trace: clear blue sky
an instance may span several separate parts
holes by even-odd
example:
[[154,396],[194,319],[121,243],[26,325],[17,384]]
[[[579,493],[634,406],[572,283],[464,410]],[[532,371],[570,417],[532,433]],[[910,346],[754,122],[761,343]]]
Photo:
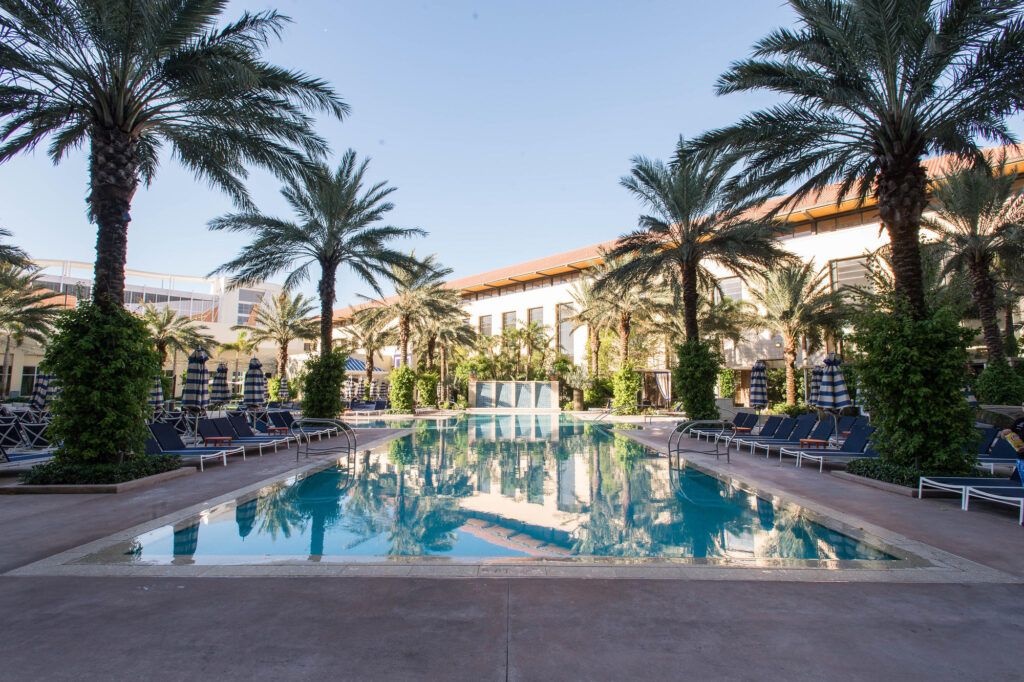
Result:
[[[771,99],[739,95],[715,97],[712,85],[732,60],[746,57],[753,42],[775,26],[789,24],[792,16],[779,0],[691,0],[403,2],[328,0],[239,1],[231,4],[226,16],[274,7],[294,20],[280,43],[271,47],[270,60],[327,79],[353,109],[344,122],[324,121],[319,129],[334,149],[333,163],[348,146],[371,158],[371,177],[397,185],[392,224],[424,228],[431,236],[406,243],[420,253],[434,253],[460,277],[616,237],[634,227],[639,206],[617,184],[635,154],[667,158],[678,135],[694,136],[710,127],[724,125]],[[141,188],[135,198],[129,235],[128,267],[143,270],[203,275],[235,255],[244,237],[208,232],[207,220],[233,208],[229,201],[167,160],[150,188]],[[34,257],[93,261],[95,230],[85,216],[86,164],[84,152],[55,169],[41,151],[0,166],[3,199],[0,221]],[[254,172],[249,187],[263,211],[286,214],[276,179]],[[368,288],[342,272],[338,304],[346,304]]]

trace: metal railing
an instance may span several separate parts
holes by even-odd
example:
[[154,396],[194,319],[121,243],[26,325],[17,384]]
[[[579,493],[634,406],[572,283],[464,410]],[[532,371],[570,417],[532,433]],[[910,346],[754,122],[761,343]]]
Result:
[[333,453],[339,453],[342,449],[337,442],[325,447],[312,446],[313,437],[317,436],[317,443],[322,442],[320,437],[324,432],[334,431],[338,437],[343,439],[343,454],[352,455],[357,449],[357,440],[355,432],[350,425],[340,419],[314,418],[299,417],[294,420],[290,427],[290,435],[296,439],[297,449],[296,459],[299,461],[305,444],[305,455],[308,459],[310,454]]
[[[689,436],[696,428],[708,426],[720,428],[722,432],[732,427],[732,423],[726,420],[692,420],[679,423],[669,435],[667,446],[668,454],[670,461],[674,453],[678,458],[683,450],[682,445],[684,436]],[[724,453],[719,450],[719,440],[715,439],[715,451],[701,454],[713,454],[716,458],[724,454],[729,462],[730,455],[728,445]]]

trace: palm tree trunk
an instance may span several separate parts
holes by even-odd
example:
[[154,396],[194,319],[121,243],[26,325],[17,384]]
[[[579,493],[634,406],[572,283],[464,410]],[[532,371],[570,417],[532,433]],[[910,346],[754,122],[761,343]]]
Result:
[[10,354],[11,336],[9,333],[6,338],[5,350],[4,350],[2,374],[2,387],[0,387],[0,395],[6,398],[9,392],[10,384],[9,376],[8,376],[10,369]]
[[919,238],[921,215],[927,203],[927,176],[916,150],[902,150],[898,144],[896,149],[879,159],[880,169],[876,182],[876,191],[881,222],[889,234],[891,247],[895,292],[907,299],[916,318],[921,319],[926,312]]
[[620,350],[621,366],[625,367],[628,362],[629,357],[628,352],[628,347],[631,323],[631,314],[627,312],[619,314],[618,327],[620,338]]
[[591,355],[590,359],[591,363],[591,375],[597,378],[599,370],[600,335],[599,330],[592,325],[588,325],[588,333],[590,336]]
[[448,372],[447,353],[446,344],[442,343],[439,350],[440,358],[440,365],[441,399],[446,404],[449,402],[448,387],[446,379]]
[[1014,349],[1018,348],[1014,331],[1014,322],[1013,315],[1015,303],[1012,299],[1006,305],[1004,311],[1004,334],[1006,341],[1005,347],[1008,349]]
[[172,389],[170,399],[174,400],[176,396],[177,370],[177,351],[175,348],[174,353],[172,360]]
[[372,386],[373,374],[375,368],[374,357],[374,349],[370,348],[366,349],[366,360],[365,364],[366,370],[366,376],[367,386]]
[[797,354],[796,342],[795,338],[787,334],[783,334],[784,346],[783,350],[786,369],[786,400],[787,404],[796,404],[796,390],[795,365]]
[[138,182],[138,166],[137,141],[129,134],[115,127],[94,126],[91,132],[90,177],[90,193],[88,200],[91,216],[97,225],[96,259],[94,268],[93,301],[102,306],[111,307],[123,307],[128,228],[131,204]]
[[982,327],[983,335],[988,353],[988,364],[998,364],[1004,362],[1002,339],[998,328],[995,301],[995,290],[987,262],[971,264],[970,269],[974,299],[978,309]]
[[336,290],[335,271],[326,265],[322,265],[322,275],[319,285],[319,292],[321,305],[320,334],[321,357],[325,357],[330,354],[333,343],[333,308]]
[[287,386],[287,373],[286,369],[287,361],[287,342],[279,344],[277,360],[279,379],[282,385]]
[[436,335],[429,335],[427,342],[427,370],[429,371],[433,369],[434,365],[434,359],[436,348],[436,343],[437,339]]
[[697,316],[698,304],[697,281],[697,274],[696,267],[690,264],[685,264],[681,270],[682,302],[685,333],[687,342],[699,340],[699,330]]
[[404,316],[400,319],[399,326],[399,343],[401,351],[401,361],[402,365],[411,364],[408,356],[408,352],[410,333],[410,322],[408,317]]

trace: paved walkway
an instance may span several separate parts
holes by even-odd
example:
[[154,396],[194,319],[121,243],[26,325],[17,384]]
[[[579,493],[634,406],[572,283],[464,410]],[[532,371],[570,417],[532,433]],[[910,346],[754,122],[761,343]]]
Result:
[[[302,578],[105,578],[0,576],[0,609],[4,623],[0,660],[0,679],[105,680],[278,679],[517,679],[799,679],[1024,679],[1018,653],[1024,634],[1024,587],[1018,584],[935,584],[645,580]],[[146,490],[103,496],[0,496],[0,571],[5,571],[285,471],[295,465],[294,451],[230,464]],[[1020,576],[1024,574],[1024,533],[1008,515],[995,512],[961,513],[955,504],[937,500],[918,501],[744,455],[733,457],[729,473],[864,516],[869,521]],[[664,435],[650,429],[629,434],[660,446]],[[361,433],[360,444],[374,445]]]

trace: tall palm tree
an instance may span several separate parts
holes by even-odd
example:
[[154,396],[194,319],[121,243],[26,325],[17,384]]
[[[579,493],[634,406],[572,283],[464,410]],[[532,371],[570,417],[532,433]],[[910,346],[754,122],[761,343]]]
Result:
[[353,323],[342,328],[354,347],[362,350],[365,354],[366,379],[367,385],[372,383],[376,357],[387,344],[389,337],[387,330],[380,323],[364,310],[356,313]]
[[970,276],[973,299],[977,307],[989,361],[997,364],[1004,361],[1003,342],[997,323],[996,286],[993,269],[998,258],[1018,262],[1024,255],[1024,193],[1014,188],[1017,172],[1007,172],[1005,157],[991,170],[977,169],[960,164],[933,188],[934,217],[923,217],[922,226],[938,235],[948,256],[943,272],[966,271]]
[[38,271],[7,263],[0,263],[0,332],[5,338],[5,343],[0,386],[0,394],[6,395],[9,388],[10,354],[12,344],[19,348],[27,339],[43,345],[51,332],[54,319],[61,307],[53,301],[54,292],[40,284]]
[[388,186],[386,180],[363,188],[370,159],[357,163],[355,150],[348,149],[334,173],[325,164],[316,164],[315,171],[289,181],[281,193],[296,215],[298,221],[289,221],[252,211],[224,215],[210,222],[211,229],[254,233],[254,239],[236,258],[214,272],[234,272],[232,284],[238,286],[259,282],[287,269],[291,269],[285,280],[285,288],[290,289],[309,278],[311,266],[317,265],[321,271],[318,287],[321,308],[320,323],[320,349],[325,353],[332,347],[333,327],[333,308],[336,297],[337,269],[344,264],[381,295],[378,278],[392,278],[392,268],[414,268],[417,264],[412,258],[387,246],[395,239],[427,234],[419,229],[377,225],[395,206],[387,199],[397,188]]
[[[14,266],[25,267],[29,265],[29,259],[27,253],[19,247],[7,244],[0,243],[0,264],[5,264]],[[0,228],[0,239],[12,237],[12,233],[8,230]]]
[[715,263],[740,276],[745,276],[765,270],[790,256],[773,240],[780,227],[768,222],[749,218],[750,203],[733,203],[726,198],[727,168],[720,155],[710,154],[703,158],[685,153],[686,143],[680,138],[677,147],[677,158],[673,167],[641,157],[634,157],[631,175],[622,178],[621,184],[652,212],[639,218],[640,229],[622,237],[609,255],[613,258],[630,257],[630,261],[617,268],[615,279],[644,286],[659,279],[675,280],[680,288],[687,341],[699,339],[698,311],[700,288],[710,289],[715,279],[703,264]]
[[254,325],[234,325],[231,329],[246,332],[251,343],[257,345],[267,340],[277,345],[277,354],[278,376],[282,382],[287,382],[287,369],[288,347],[293,340],[315,338],[317,331],[317,321],[309,317],[316,306],[301,294],[297,294],[293,297],[285,290],[272,298],[270,305],[260,304],[256,306],[254,313]]
[[633,264],[635,257],[632,253],[615,257],[606,252],[602,252],[603,263],[594,266],[595,288],[598,294],[600,303],[605,309],[605,317],[608,321],[608,326],[616,329],[619,336],[619,352],[620,366],[625,367],[629,360],[629,346],[634,320],[646,321],[659,310],[659,302],[653,293],[650,279],[644,279],[636,276],[628,270]]
[[94,300],[102,305],[123,306],[124,271],[131,202],[140,181],[147,184],[153,180],[164,145],[191,173],[227,193],[239,206],[251,208],[251,200],[243,185],[247,164],[263,167],[283,178],[306,168],[305,155],[322,157],[327,144],[313,132],[309,109],[341,118],[348,108],[323,81],[264,62],[264,51],[289,20],[273,10],[243,15],[232,23],[222,17],[227,1],[139,2],[132,0],[0,0],[0,118],[6,123],[0,131],[0,162],[30,150],[50,136],[49,157],[57,164],[78,146],[90,145],[88,212],[97,225]]
[[786,372],[786,399],[789,404],[796,403],[796,377],[795,368],[798,346],[802,346],[811,353],[824,343],[826,333],[836,333],[843,318],[842,295],[831,290],[827,269],[815,274],[813,262],[782,265],[766,272],[762,279],[761,286],[752,288],[751,293],[753,300],[761,310],[761,326],[783,337],[783,354]]
[[442,404],[449,402],[449,359],[455,350],[472,347],[477,338],[477,331],[470,325],[468,314],[460,311],[459,315],[448,315],[440,318],[437,329],[437,343],[439,351],[441,386],[441,398]]
[[221,343],[217,349],[219,353],[233,353],[235,357],[234,364],[233,381],[238,381],[240,361],[242,356],[251,356],[259,344],[248,337],[247,331],[239,331],[235,342]]
[[840,182],[839,198],[854,190],[862,198],[872,193],[877,199],[881,222],[890,237],[897,293],[908,298],[915,316],[923,316],[926,306],[919,250],[920,217],[927,204],[927,175],[921,159],[939,153],[965,155],[980,163],[983,159],[977,143],[979,136],[1008,144],[1014,138],[1003,119],[1024,106],[1024,24],[1019,0],[910,0],[890,3],[876,0],[788,0],[798,18],[797,28],[776,29],[754,45],[752,58],[734,63],[718,82],[717,93],[771,91],[788,98],[784,103],[750,114],[734,125],[707,133],[697,141],[700,148],[744,159],[745,173],[732,185],[742,196],[779,191],[796,180],[802,181],[786,205]]
[[589,369],[591,376],[597,377],[599,372],[599,363],[601,339],[601,332],[611,327],[610,310],[606,304],[604,294],[595,290],[596,280],[596,275],[592,272],[578,280],[570,291],[573,302],[573,308],[574,312],[571,318],[575,330],[585,326],[587,331],[590,350]]
[[[395,294],[382,304],[376,304],[367,309],[368,313],[384,324],[394,325],[394,331],[402,357],[402,363],[406,362],[409,356],[409,343],[414,327],[423,327],[433,318],[457,314],[461,309],[461,299],[457,291],[444,287],[444,280],[453,270],[440,265],[432,253],[421,262],[409,257],[409,263],[395,263],[391,269],[390,276],[395,286]],[[373,300],[364,296],[365,300]]]
[[[536,353],[542,352],[552,344],[552,338],[548,327],[537,321],[524,323],[524,325],[520,330],[520,336],[523,347],[526,352],[527,381],[530,379],[529,373],[533,365],[533,360]],[[593,370],[591,374],[593,377]]]
[[165,363],[169,351],[188,354],[197,347],[209,351],[216,343],[214,337],[206,331],[207,327],[188,316],[179,314],[169,307],[158,308],[151,304],[145,304],[140,317],[146,324],[152,340],[161,359],[161,366]]

